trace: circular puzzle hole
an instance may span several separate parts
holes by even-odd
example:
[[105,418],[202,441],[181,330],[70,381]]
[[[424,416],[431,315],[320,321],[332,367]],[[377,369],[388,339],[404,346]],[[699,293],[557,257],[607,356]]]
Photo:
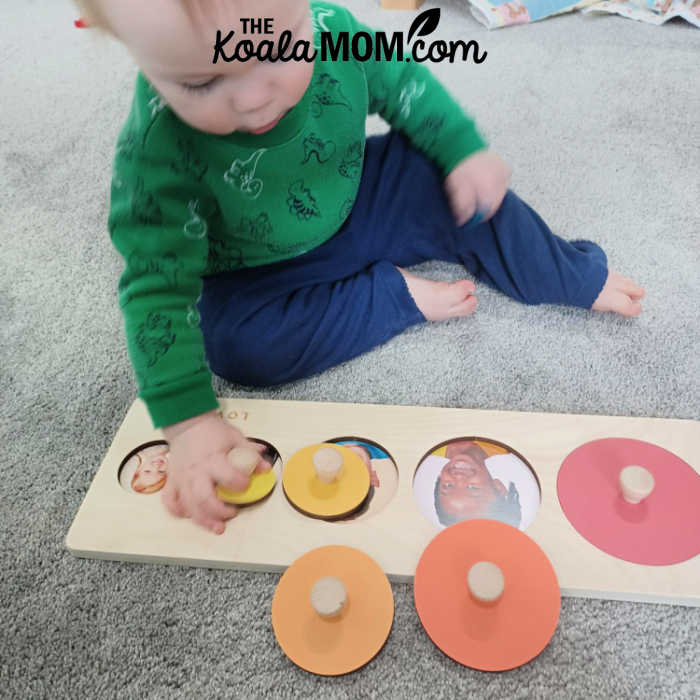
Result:
[[364,520],[375,515],[385,508],[395,495],[398,487],[398,470],[394,460],[385,448],[372,440],[350,436],[329,439],[323,442],[342,445],[353,451],[363,460],[370,474],[370,488],[366,499],[358,509],[348,516],[334,522],[344,523]]
[[536,474],[525,458],[506,444],[487,438],[471,436],[448,440],[434,447],[421,459],[414,475],[413,486],[414,497],[422,513],[437,527],[443,528],[465,520],[478,519],[496,520],[524,530],[534,521],[541,501],[541,490]]
[[[166,440],[157,440],[145,443],[130,451],[120,464],[118,471],[118,480],[122,488],[129,492],[144,495],[154,494],[161,490],[167,481],[167,472],[169,460],[169,446]],[[272,465],[273,470],[279,471],[280,457],[278,450],[270,443],[258,438],[248,437],[249,441],[266,446],[260,455]]]

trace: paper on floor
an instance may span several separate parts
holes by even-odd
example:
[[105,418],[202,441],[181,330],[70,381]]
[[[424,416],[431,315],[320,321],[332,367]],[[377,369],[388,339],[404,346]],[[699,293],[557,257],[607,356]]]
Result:
[[567,12],[582,9],[584,13],[595,12],[613,13],[652,24],[659,25],[676,16],[680,17],[700,28],[700,0],[605,0],[601,2],[594,0],[582,0],[577,3],[572,3],[568,0],[470,0],[470,9],[476,19],[491,29],[516,24],[524,24]]
[[700,0],[666,0],[662,2],[651,0],[605,0],[584,9],[584,13],[595,12],[602,12],[618,14],[633,19],[656,25],[662,24],[674,17],[681,17],[700,29]]

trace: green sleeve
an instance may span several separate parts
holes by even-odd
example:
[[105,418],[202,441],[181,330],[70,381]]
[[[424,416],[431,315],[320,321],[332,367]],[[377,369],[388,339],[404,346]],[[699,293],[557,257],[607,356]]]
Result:
[[[370,60],[359,64],[365,72],[368,84],[370,113],[377,113],[394,128],[405,133],[412,143],[432,159],[446,176],[463,159],[487,147],[485,139],[480,135],[474,122],[462,109],[450,94],[432,74],[425,64],[405,60],[410,52],[405,46],[403,62]],[[374,30],[360,23],[351,16],[351,33],[362,31],[375,34]]]
[[166,140],[156,135],[140,138],[129,132],[128,124],[122,134],[114,164],[109,225],[112,241],[126,263],[119,285],[119,303],[123,313],[128,350],[139,387],[139,396],[144,400],[155,427],[166,426],[219,407],[211,383],[211,374],[205,359],[203,340],[195,305],[202,288],[201,276],[208,258],[207,223],[200,214],[208,207],[206,192],[193,177],[191,182],[173,171],[172,152],[164,144]]

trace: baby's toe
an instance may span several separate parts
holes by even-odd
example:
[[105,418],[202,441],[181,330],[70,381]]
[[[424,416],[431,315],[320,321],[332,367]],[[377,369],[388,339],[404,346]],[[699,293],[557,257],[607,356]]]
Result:
[[625,278],[625,283],[621,286],[621,290],[626,294],[633,299],[638,300],[644,297],[645,293],[644,289],[630,280]]
[[442,299],[448,309],[461,304],[474,290],[470,287],[471,283],[465,280],[463,281],[444,283],[437,283],[441,286]]
[[457,316],[466,316],[472,314],[476,310],[478,302],[476,295],[470,295],[460,304],[453,309],[453,313]]
[[614,287],[633,299],[637,300],[643,298],[645,294],[645,290],[630,279],[616,272],[614,273]]
[[474,283],[468,280],[461,280],[456,282],[450,283],[449,288],[450,299],[449,316],[453,317],[470,315],[476,309],[477,303],[477,299],[474,293],[475,289]]
[[614,310],[622,315],[630,317],[638,316],[642,312],[642,307],[638,300],[630,298],[629,296],[624,295],[620,295],[620,299]]
[[463,301],[467,297],[475,293],[476,289],[475,284],[469,280],[462,280],[452,283],[451,287],[456,299]]

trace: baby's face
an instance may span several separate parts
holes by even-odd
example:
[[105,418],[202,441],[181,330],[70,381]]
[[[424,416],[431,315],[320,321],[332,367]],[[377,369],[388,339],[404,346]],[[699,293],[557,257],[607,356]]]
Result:
[[[313,72],[313,64],[305,61],[271,62],[252,58],[245,62],[234,60],[227,63],[220,56],[216,64],[212,63],[218,29],[224,39],[232,29],[235,36],[223,46],[224,54],[231,56],[237,43],[246,38],[256,46],[264,39],[275,44],[284,30],[292,32],[289,54],[296,41],[307,40],[313,48],[313,33],[308,0],[229,0],[223,3],[212,0],[187,0],[187,9],[181,0],[122,0],[104,4],[104,12],[113,32],[129,49],[144,75],[181,119],[198,130],[219,135],[240,131],[259,133],[270,130],[301,98],[309,85]],[[243,33],[241,18],[272,19],[273,34]]]
[[467,519],[481,517],[487,512],[489,507],[499,496],[498,484],[492,478],[485,466],[468,454],[458,453],[444,466],[439,477],[440,482],[438,495],[441,507],[448,514],[459,519]]
[[143,450],[138,454],[139,462],[132,482],[138,484],[143,488],[148,488],[154,486],[162,481],[164,483],[167,476],[169,449],[168,445],[156,445]]

